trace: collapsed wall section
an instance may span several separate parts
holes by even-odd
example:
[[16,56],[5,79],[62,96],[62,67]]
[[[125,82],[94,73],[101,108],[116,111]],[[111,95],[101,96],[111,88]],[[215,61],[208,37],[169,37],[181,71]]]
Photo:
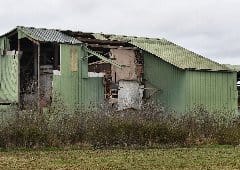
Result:
[[[105,56],[123,67],[120,68],[110,63],[105,63],[100,60],[100,61],[89,62],[89,73],[101,73],[104,78],[104,92],[105,100],[113,106],[120,110],[128,109],[129,108],[140,109],[142,104],[143,94],[144,88],[142,79],[143,75],[143,59],[140,53],[137,49],[125,49],[120,47],[118,48],[113,48],[109,49]],[[102,49],[102,51],[97,51],[104,54],[105,49]],[[131,88],[134,86],[137,88]],[[134,92],[133,89],[137,89]]]

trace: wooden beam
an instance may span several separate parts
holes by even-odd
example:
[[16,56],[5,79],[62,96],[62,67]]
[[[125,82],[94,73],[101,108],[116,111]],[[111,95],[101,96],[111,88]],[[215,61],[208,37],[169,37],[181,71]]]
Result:
[[58,64],[60,61],[59,62],[60,58],[60,53],[59,55],[60,51],[59,46],[58,44],[54,44],[54,68],[55,70],[58,69]]
[[37,77],[37,82],[38,80],[37,86],[38,84],[37,89],[37,104],[39,109],[40,107],[40,44],[38,44],[37,47],[37,58],[38,56],[37,61],[38,61],[37,64],[37,74],[38,72]]
[[90,48],[85,47],[85,49],[89,54],[93,54],[92,55],[97,57],[102,60],[115,66],[121,69],[125,66],[119,64],[115,62],[110,59],[109,59],[102,55],[94,51],[89,49]]
[[34,79],[37,80],[37,72],[38,68],[37,70],[38,60],[37,62],[38,56],[38,52],[37,47],[38,49],[37,44],[33,43],[33,51],[34,65]]
[[99,48],[114,49],[119,49],[132,50],[136,50],[139,48],[135,47],[130,47],[118,46],[106,45],[92,44],[88,44],[89,47],[95,48]]
[[[21,99],[20,92],[21,89],[20,88],[20,80],[21,82],[20,75],[20,65],[21,61],[20,58],[21,60],[21,55],[16,56],[18,57],[18,66],[17,64],[18,69],[17,67],[18,73],[17,81],[18,83],[18,103],[21,104],[21,100],[20,102]],[[18,53],[20,53],[21,49],[20,39],[18,39]]]
[[74,37],[76,38],[80,41],[85,43],[92,44],[98,44],[113,45],[127,45],[127,42],[123,41],[109,40],[105,40],[93,39],[78,37]]

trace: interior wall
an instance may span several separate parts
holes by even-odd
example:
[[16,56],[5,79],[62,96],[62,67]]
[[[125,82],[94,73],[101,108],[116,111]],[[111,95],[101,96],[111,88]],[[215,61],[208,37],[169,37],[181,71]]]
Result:
[[[52,101],[52,92],[53,74],[53,70],[60,70],[60,51],[59,46],[58,44],[50,43],[41,43],[40,46],[40,82],[40,107],[46,107],[50,105]],[[73,56],[72,54],[71,57]]]
[[134,50],[118,49],[112,49],[110,50],[111,54],[111,59],[112,57],[113,61],[121,65],[122,65],[126,66],[122,69],[116,67],[112,65],[112,69],[111,67],[112,73],[112,78],[113,82],[117,82],[120,80],[138,80],[138,77],[136,71],[136,57],[135,52]]

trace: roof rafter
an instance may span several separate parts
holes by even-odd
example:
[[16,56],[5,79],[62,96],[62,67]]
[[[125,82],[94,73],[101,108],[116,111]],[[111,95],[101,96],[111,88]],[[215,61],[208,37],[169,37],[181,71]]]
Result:
[[85,50],[90,54],[92,54],[87,57],[92,57],[92,55],[97,57],[102,60],[115,66],[121,69],[125,66],[119,64],[115,62],[110,59],[109,59],[98,53],[94,51],[89,49],[90,48],[85,47]]

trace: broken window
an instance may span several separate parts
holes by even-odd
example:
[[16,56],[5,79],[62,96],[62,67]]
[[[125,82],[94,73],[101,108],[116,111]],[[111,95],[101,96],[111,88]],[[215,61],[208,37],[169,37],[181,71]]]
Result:
[[41,58],[40,63],[40,65],[51,65],[53,68],[53,70],[60,70],[60,48],[58,44],[48,43],[41,43],[40,46],[41,46],[40,51],[41,49],[40,54]]

